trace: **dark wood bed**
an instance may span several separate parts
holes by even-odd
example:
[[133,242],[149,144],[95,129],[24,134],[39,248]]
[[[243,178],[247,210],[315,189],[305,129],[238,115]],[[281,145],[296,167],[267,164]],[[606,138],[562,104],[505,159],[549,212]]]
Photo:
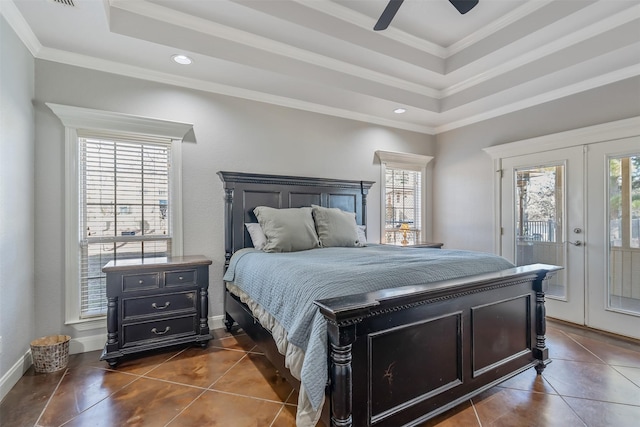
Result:
[[[322,419],[327,426],[390,426],[413,425],[423,422],[467,400],[473,396],[533,366],[539,374],[550,361],[545,343],[545,320],[544,289],[546,275],[560,267],[536,264],[492,273],[404,288],[400,288],[317,301],[317,305],[326,319],[328,328],[329,379]],[[252,210],[258,206],[283,208],[319,205],[355,212],[358,225],[366,222],[366,195],[374,182],[326,179],[228,172],[219,172],[225,191],[225,249],[227,265],[234,252],[253,245],[244,222],[257,222]],[[225,297],[225,323],[229,329],[236,321],[261,348],[272,363],[290,383],[297,387],[300,383],[288,372],[269,332],[257,322],[248,307],[227,290]]]

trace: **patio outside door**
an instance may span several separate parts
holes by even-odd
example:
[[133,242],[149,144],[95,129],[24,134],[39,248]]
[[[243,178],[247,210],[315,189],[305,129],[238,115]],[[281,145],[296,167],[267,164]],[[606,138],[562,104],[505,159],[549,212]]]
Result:
[[584,173],[583,147],[579,146],[502,159],[502,205],[501,209],[502,225],[502,255],[517,265],[543,263],[564,266],[563,270],[555,274],[548,282],[546,304],[548,316],[580,324],[585,324],[585,255],[584,234],[585,222]]

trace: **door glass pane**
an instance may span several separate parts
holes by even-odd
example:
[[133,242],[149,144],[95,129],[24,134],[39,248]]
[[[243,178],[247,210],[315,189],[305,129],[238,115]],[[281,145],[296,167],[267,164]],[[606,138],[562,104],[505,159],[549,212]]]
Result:
[[[542,263],[565,266],[565,248],[563,243],[564,193],[564,165],[542,166],[516,170],[515,177],[516,181],[515,190],[515,208],[516,266],[525,265],[535,263]],[[566,287],[562,275],[554,275],[549,281],[547,295],[553,297],[566,298]]]
[[640,314],[640,154],[632,156],[610,158],[609,163],[609,274],[609,308],[632,312]]

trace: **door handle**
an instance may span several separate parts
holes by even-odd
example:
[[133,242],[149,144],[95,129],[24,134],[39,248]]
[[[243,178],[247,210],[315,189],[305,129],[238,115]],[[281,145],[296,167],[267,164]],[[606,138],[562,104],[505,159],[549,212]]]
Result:
[[577,240],[575,242],[571,242],[569,241],[565,243],[568,243],[574,246],[583,246],[583,244],[584,242]]

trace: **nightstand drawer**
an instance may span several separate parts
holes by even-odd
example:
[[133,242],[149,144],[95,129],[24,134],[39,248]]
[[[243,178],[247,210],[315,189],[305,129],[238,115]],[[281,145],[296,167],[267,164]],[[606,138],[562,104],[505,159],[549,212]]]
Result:
[[189,270],[173,271],[165,273],[165,286],[196,285],[197,274],[195,269],[191,269]]
[[193,291],[170,294],[162,294],[146,297],[128,298],[122,299],[123,307],[123,320],[151,315],[163,314],[186,310],[196,312],[197,308],[196,306],[197,292]]
[[159,273],[155,273],[139,274],[131,274],[122,276],[122,287],[123,291],[135,291],[143,289],[148,289],[159,288],[160,281],[159,280]]
[[165,340],[169,337],[195,335],[197,330],[197,314],[189,316],[130,324],[122,326],[122,346],[125,347],[137,344],[143,341],[158,340]]

